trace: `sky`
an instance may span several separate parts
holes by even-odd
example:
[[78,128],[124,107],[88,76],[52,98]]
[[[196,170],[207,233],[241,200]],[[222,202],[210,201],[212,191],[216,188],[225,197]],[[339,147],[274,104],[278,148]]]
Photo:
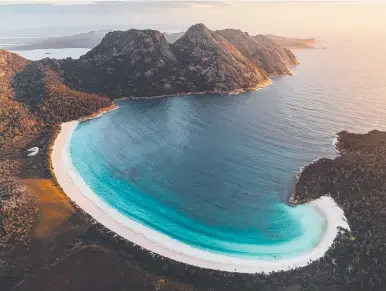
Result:
[[229,1],[134,1],[121,2],[115,1],[84,1],[68,0],[64,1],[46,0],[30,0],[16,1],[0,0],[0,36],[50,36],[67,35],[101,29],[113,29],[148,28],[171,32],[186,30],[191,25],[197,23],[203,23],[211,29],[238,28],[253,34],[266,33],[297,37],[310,37],[353,36],[386,35],[386,1],[337,2],[332,1],[328,2],[306,1],[297,2],[283,1],[257,2]]

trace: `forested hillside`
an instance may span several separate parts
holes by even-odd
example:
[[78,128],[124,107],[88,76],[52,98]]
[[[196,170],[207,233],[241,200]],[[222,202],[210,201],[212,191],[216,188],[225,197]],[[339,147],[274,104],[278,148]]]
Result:
[[63,84],[57,73],[37,62],[31,62],[15,54],[0,49],[0,101],[2,106],[0,108],[0,147],[3,153],[11,149],[22,148],[30,139],[39,134],[43,130],[62,122],[80,118],[91,114],[105,107],[111,105],[111,101],[106,97],[74,90]]

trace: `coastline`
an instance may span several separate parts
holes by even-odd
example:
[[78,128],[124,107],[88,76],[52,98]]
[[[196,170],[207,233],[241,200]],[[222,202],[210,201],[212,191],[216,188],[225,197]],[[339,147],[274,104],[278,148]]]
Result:
[[72,134],[80,121],[62,123],[61,130],[54,143],[51,156],[52,169],[58,183],[69,198],[101,224],[128,240],[150,251],[171,259],[177,261],[203,268],[230,272],[245,273],[269,273],[275,271],[282,271],[304,266],[322,257],[333,243],[338,233],[338,227],[350,229],[342,211],[331,197],[325,196],[311,202],[326,218],[327,223],[325,234],[319,243],[309,252],[295,258],[275,260],[259,260],[243,259],[216,254],[201,250],[182,243],[151,229],[124,216],[108,205],[92,191],[75,169],[72,163],[69,151],[69,147]]
[[[295,177],[293,181],[292,190],[291,194],[288,201],[291,205],[295,206],[298,204],[297,200],[295,196],[295,192],[296,186],[302,174],[304,169],[308,166],[312,165],[323,159],[324,158],[317,157],[319,158],[316,158],[309,163],[305,165],[300,167],[295,173]],[[300,204],[302,204],[301,202]]]
[[[295,190],[304,169],[307,167],[317,163],[321,160],[325,159],[321,157],[317,157],[309,163],[305,165],[300,167],[298,171],[295,172],[295,177],[292,185],[291,194],[288,200],[291,205],[295,205],[299,204],[295,196],[296,192]],[[338,156],[342,154],[342,149],[340,143],[340,132],[336,133],[332,140],[331,144],[338,155]],[[302,202],[299,203],[302,204]]]
[[238,95],[242,93],[252,91],[256,91],[267,87],[273,83],[271,79],[269,77],[268,79],[260,83],[259,83],[255,86],[245,89],[238,89],[231,91],[210,91],[190,92],[186,92],[171,94],[158,95],[142,97],[138,96],[126,97],[121,97],[114,100],[123,101],[135,99],[154,99],[170,97],[177,97],[184,96],[197,95],[216,94],[220,95],[223,94],[234,95]]
[[102,116],[107,113],[114,110],[118,109],[118,107],[114,101],[110,106],[103,108],[96,112],[88,116],[79,119],[80,121],[84,121],[97,118]]

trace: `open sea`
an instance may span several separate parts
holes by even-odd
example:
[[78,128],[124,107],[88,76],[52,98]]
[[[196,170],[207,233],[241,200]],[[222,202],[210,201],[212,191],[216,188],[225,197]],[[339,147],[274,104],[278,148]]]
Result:
[[336,132],[345,129],[363,133],[376,128],[385,130],[386,110],[386,43],[353,41],[349,43],[341,41],[329,44],[327,50],[294,50],[301,64],[293,69],[294,76],[274,77],[272,85],[261,90],[235,95],[197,95],[147,100],[118,101],[119,109],[108,113],[102,117],[80,123],[72,135],[70,151],[73,164],[85,181],[96,194],[113,208],[129,218],[179,241],[202,250],[233,257],[273,259],[296,257],[311,250],[323,237],[326,226],[325,218],[310,204],[292,207],[287,204],[296,173],[302,167],[318,157],[336,157],[332,142]]

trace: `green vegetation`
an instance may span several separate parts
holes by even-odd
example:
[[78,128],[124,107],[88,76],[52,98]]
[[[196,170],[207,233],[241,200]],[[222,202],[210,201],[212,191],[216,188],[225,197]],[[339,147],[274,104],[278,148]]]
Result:
[[[47,153],[49,148],[48,141],[52,138],[52,134],[60,123],[88,116],[105,108],[112,105],[111,101],[106,97],[72,90],[62,83],[57,73],[56,73],[37,62],[31,62],[15,54],[0,50],[0,184],[0,250],[9,246],[18,241],[26,242],[28,234],[33,225],[36,210],[31,203],[31,193],[22,184],[18,178],[25,175],[25,165],[30,166],[30,158],[22,162],[25,157],[25,150],[33,141],[40,140],[39,146]],[[36,164],[32,171],[40,170],[44,175],[48,168],[48,154],[43,157],[34,157]]]
[[42,130],[46,130],[59,123],[87,116],[111,105],[111,101],[107,97],[94,94],[90,94],[71,89],[62,83],[57,73],[49,69],[39,62],[31,62],[15,54],[0,50],[0,100],[1,104],[0,111],[0,146],[3,155],[12,150],[24,148],[28,142],[35,138],[40,134]]
[[[295,187],[294,197],[297,204],[318,198],[329,193],[344,211],[352,232],[343,234],[335,243],[333,249],[329,250],[327,258],[333,255],[337,265],[335,268],[341,272],[331,276],[323,278],[323,284],[327,287],[338,281],[340,275],[348,283],[347,288],[355,290],[383,290],[383,284],[386,280],[386,226],[386,132],[374,130],[366,134],[355,134],[344,131],[338,133],[338,142],[337,147],[342,155],[333,160],[322,159],[305,167]],[[344,266],[352,266],[349,268],[343,269]]]

